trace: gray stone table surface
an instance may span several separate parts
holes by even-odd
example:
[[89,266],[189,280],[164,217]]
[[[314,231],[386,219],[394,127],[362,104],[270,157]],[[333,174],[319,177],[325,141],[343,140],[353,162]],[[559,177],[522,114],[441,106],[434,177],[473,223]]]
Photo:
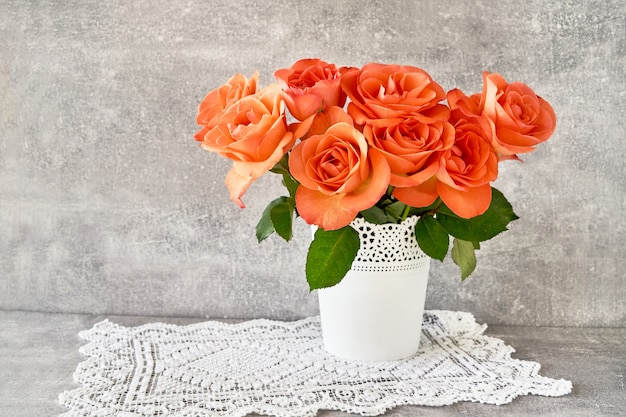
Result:
[[[569,379],[573,384],[573,393],[562,397],[521,396],[509,404],[501,406],[465,403],[442,407],[427,407],[405,406],[388,411],[387,416],[442,416],[459,415],[482,416],[603,416],[624,415],[626,404],[625,376],[626,372],[626,328],[573,328],[509,326],[490,326],[485,334],[500,338],[515,349],[514,358],[539,362],[542,366],[541,374],[547,377]],[[76,388],[72,375],[78,363],[85,359],[77,350],[84,342],[77,336],[80,331],[88,329],[105,318],[122,325],[133,326],[157,321],[178,324],[187,324],[207,319],[199,318],[188,318],[54,314],[17,311],[0,311],[0,416],[22,417],[57,416],[67,410],[58,403],[58,395],[65,390]],[[322,411],[317,415],[329,417],[349,416],[336,411]]]

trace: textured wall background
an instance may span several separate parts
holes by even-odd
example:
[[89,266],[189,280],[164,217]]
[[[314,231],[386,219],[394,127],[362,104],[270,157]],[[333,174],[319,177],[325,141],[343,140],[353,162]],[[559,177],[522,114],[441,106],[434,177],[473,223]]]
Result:
[[626,205],[624,129],[626,84],[624,70],[626,63],[625,7],[623,1],[530,1],[468,2],[336,1],[182,1],[3,1],[0,12],[0,309],[130,314],[293,319],[317,313],[317,295],[308,293],[303,271],[309,231],[301,221],[291,244],[274,238],[258,246],[253,229],[266,203],[282,190],[277,178],[263,177],[246,195],[247,208],[243,211],[230,202],[223,181],[230,163],[199,149],[193,140],[195,111],[202,97],[237,72],[261,71],[261,85],[273,82],[273,71],[304,57],[317,57],[342,65],[359,66],[371,61],[415,65],[426,69],[446,89],[458,87],[467,92],[480,91],[482,70],[501,73],[508,81],[524,81],[552,103],[560,122],[552,139],[520,163],[503,164],[496,186],[506,193],[520,218],[508,232],[482,246],[477,272],[463,284],[453,263],[433,262],[427,308],[467,310],[492,324],[623,326],[626,320],[626,256],[622,213]]

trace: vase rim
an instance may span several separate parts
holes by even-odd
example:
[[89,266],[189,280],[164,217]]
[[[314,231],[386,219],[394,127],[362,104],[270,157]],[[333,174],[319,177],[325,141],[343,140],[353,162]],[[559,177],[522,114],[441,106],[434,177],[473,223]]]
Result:
[[393,228],[398,227],[402,228],[408,226],[414,226],[419,218],[416,214],[408,217],[400,223],[381,223],[383,224],[373,223],[369,222],[362,217],[357,217],[349,224],[354,227],[354,226],[367,225],[371,227],[382,227],[387,228],[391,227]]

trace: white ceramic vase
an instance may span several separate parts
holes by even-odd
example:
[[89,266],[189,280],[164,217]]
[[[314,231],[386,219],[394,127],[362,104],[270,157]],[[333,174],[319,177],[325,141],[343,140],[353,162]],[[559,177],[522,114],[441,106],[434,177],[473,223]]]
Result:
[[417,245],[414,230],[418,217],[410,217],[401,224],[373,225],[358,217],[350,225],[360,234],[360,248],[349,272],[339,284],[318,291],[324,347],[330,353],[345,359],[367,361],[386,361],[402,359],[411,356],[419,349],[422,321],[430,263],[430,259]]

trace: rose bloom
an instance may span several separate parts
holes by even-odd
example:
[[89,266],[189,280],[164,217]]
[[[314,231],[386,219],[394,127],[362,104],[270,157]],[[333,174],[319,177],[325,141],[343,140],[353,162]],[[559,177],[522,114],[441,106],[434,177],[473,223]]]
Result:
[[373,127],[366,125],[364,129],[364,134],[370,145],[380,150],[386,158],[391,170],[390,185],[397,187],[409,187],[418,185],[424,182],[434,175],[438,170],[442,153],[453,146],[455,138],[455,132],[453,126],[447,122],[436,122],[429,124],[423,123],[413,117],[399,124],[389,127]]
[[480,116],[482,112],[481,103],[480,104],[481,94],[474,94],[470,96],[466,96],[460,89],[452,89],[447,94],[447,101],[450,109],[456,110],[466,117]]
[[205,134],[202,144],[203,148],[233,160],[233,166],[226,178],[226,185],[229,190],[231,199],[241,207],[245,207],[241,198],[252,182],[271,169],[292,147],[295,140],[293,133],[288,130],[285,116],[283,110],[282,92],[277,84],[273,84],[254,94],[246,96],[235,102],[222,113],[216,125]]
[[348,106],[348,112],[354,119],[357,125],[369,125],[377,127],[392,126],[401,122],[408,117],[414,117],[425,123],[437,120],[447,120],[447,109],[443,106],[437,106],[438,102],[446,98],[445,91],[422,69],[410,66],[390,65],[375,63],[370,63],[359,69],[352,68],[342,72],[341,85],[346,92],[351,101]]
[[536,145],[545,141],[552,135],[556,126],[556,115],[549,103],[535,94],[533,90],[525,84],[518,82],[508,84],[501,75],[484,72],[483,77],[484,82],[482,93],[466,97],[458,90],[454,90],[448,94],[448,100],[451,108],[459,108],[465,113],[483,114],[495,123],[495,133],[492,137],[492,145],[501,159],[517,159],[516,154],[532,152]]
[[296,180],[300,183],[295,195],[297,212],[309,224],[316,225],[326,230],[336,230],[348,225],[360,211],[372,207],[386,191],[389,183],[390,173],[386,160],[379,150],[368,147],[365,137],[350,123],[338,122],[331,125],[323,134],[313,135],[297,144],[290,153],[289,165],[290,171]]
[[248,80],[243,74],[238,74],[231,77],[227,83],[220,87],[208,93],[199,106],[198,113],[196,119],[198,125],[203,128],[194,135],[194,139],[201,142],[204,140],[204,136],[217,122],[221,113],[229,106],[243,97],[257,93],[257,88],[259,73],[255,72]]
[[[497,178],[498,170],[498,159],[490,144],[490,136],[492,129],[490,121],[483,117],[476,116],[471,118],[452,118],[456,134],[454,145],[442,154],[437,173],[426,181],[415,187],[395,188],[393,195],[406,204],[416,207],[422,207],[432,204],[438,196],[457,215],[464,218],[471,218],[484,213],[488,208],[491,202],[491,187],[489,183]],[[463,116],[460,112],[453,111],[453,115]]]
[[484,213],[488,208],[491,202],[491,189],[490,182],[496,180],[498,173],[498,159],[490,145],[490,136],[493,130],[491,122],[485,118],[479,117],[455,120],[455,113],[453,112],[453,118],[456,135],[455,145],[444,155],[445,163],[441,167],[437,174],[438,181],[437,188],[440,198],[454,213],[463,218],[471,218]]
[[290,68],[280,69],[275,72],[275,76],[284,92],[284,100],[291,114],[298,120],[302,121],[332,106],[344,106],[347,97],[340,87],[340,73],[334,64],[330,64],[318,59],[302,59],[293,64]]

